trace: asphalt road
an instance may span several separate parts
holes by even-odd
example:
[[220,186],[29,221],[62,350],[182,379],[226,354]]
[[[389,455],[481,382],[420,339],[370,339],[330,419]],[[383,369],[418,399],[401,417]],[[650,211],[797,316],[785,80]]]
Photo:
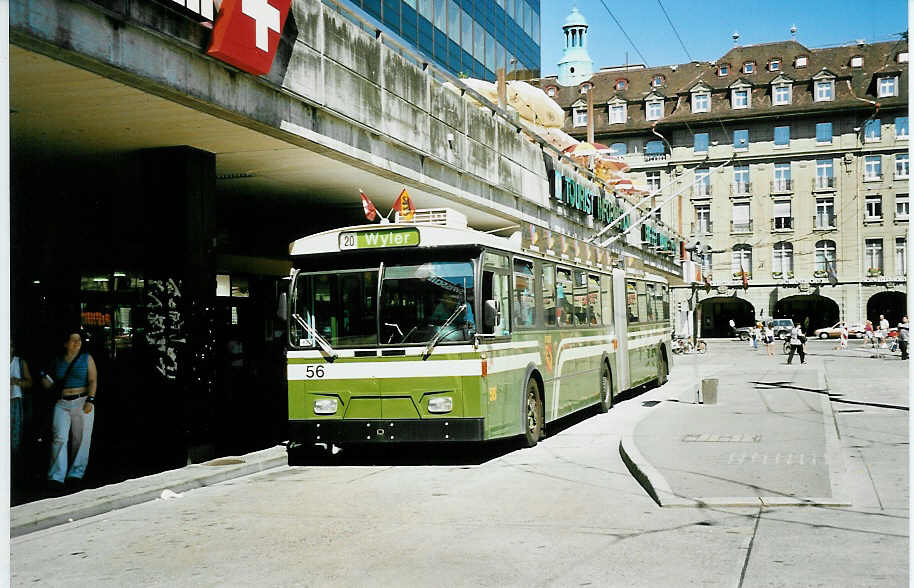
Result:
[[[853,507],[715,508],[659,508],[625,467],[618,452],[621,431],[630,430],[675,391],[675,383],[623,399],[608,413],[570,421],[535,448],[520,450],[505,444],[459,455],[431,449],[405,456],[394,449],[354,455],[341,452],[331,464],[284,467],[189,492],[171,500],[157,500],[12,539],[12,583],[16,586],[693,586],[903,586],[908,581],[907,365],[896,358],[874,359],[858,349],[836,353],[833,342],[810,341],[810,368],[824,371],[848,469]],[[680,382],[694,374],[699,360],[705,377],[741,361],[750,369],[770,369],[785,360],[783,354],[771,359],[743,343],[712,341],[708,355],[678,357],[671,378]]]

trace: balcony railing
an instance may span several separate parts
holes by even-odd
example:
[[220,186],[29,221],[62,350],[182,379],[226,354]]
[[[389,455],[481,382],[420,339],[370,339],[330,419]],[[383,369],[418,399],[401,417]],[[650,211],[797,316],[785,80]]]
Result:
[[877,181],[882,180],[883,177],[881,172],[877,173],[865,173],[862,181]]
[[751,186],[751,182],[733,182],[730,187],[731,196],[746,196],[750,195]]
[[753,222],[751,219],[746,221],[731,221],[730,226],[730,232],[735,234],[736,233],[751,233],[752,231]]
[[710,221],[701,221],[692,223],[691,228],[691,232],[696,235],[701,234],[712,234],[713,223]]
[[837,217],[836,213],[831,215],[817,215],[813,217],[813,228],[816,230],[822,230],[835,229],[837,224]]
[[818,176],[813,179],[813,190],[834,190],[836,185],[835,178],[831,177]]
[[779,179],[771,182],[771,193],[776,193],[780,194],[785,193],[793,193],[792,179]]
[[710,196],[710,185],[702,184],[697,184],[692,187],[692,197],[706,197]]
[[782,231],[793,230],[793,217],[776,217],[772,219],[772,231]]

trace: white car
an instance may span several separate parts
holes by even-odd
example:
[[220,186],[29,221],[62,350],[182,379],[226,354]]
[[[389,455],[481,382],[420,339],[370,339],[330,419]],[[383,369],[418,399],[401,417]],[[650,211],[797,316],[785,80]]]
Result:
[[[831,327],[816,329],[813,334],[816,337],[820,339],[839,338],[840,336],[841,321]],[[862,338],[864,335],[864,329],[862,325],[848,325],[848,338]]]

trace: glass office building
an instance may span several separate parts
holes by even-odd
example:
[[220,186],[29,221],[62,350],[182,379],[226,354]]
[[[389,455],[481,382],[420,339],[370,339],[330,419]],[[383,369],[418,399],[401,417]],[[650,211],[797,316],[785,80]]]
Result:
[[395,34],[404,42],[415,47],[439,65],[454,74],[494,81],[498,67],[505,67],[508,79],[527,79],[540,76],[540,0],[324,0],[325,4],[333,6],[338,4],[357,9],[364,15],[376,20],[379,29]]

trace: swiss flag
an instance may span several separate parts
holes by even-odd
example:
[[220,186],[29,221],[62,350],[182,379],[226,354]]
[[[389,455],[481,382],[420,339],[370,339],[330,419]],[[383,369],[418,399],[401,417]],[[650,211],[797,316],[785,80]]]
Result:
[[377,215],[377,211],[375,206],[371,200],[367,197],[363,191],[360,191],[360,195],[362,200],[363,207],[366,218],[370,221],[374,221]]
[[291,5],[291,0],[223,0],[213,30],[211,42],[207,51],[209,55],[256,75],[265,75],[270,71],[278,46],[283,26]]

